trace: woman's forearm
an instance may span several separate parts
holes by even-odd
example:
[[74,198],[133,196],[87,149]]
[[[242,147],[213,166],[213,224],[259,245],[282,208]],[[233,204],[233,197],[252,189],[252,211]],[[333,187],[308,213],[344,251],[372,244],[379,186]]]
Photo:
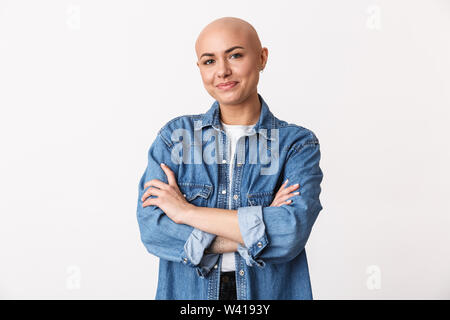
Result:
[[232,241],[245,245],[239,228],[237,210],[231,210],[216,208],[202,207],[192,206],[190,210],[183,214],[180,223],[189,225],[200,230],[217,235]]
[[223,237],[219,236],[217,236],[212,243],[209,248],[206,249],[206,252],[211,253],[221,253],[236,252],[238,247],[238,243]]

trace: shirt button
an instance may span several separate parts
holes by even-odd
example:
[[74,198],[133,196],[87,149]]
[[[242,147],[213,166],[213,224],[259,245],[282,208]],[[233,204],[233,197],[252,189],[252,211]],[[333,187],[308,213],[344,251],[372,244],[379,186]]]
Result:
[[244,276],[244,271],[242,268],[239,272],[240,275],[243,276]]
[[224,159],[223,161],[222,159],[222,162],[224,165],[227,161]]
[[186,194],[183,194],[184,197],[186,197]]
[[214,269],[217,269],[218,268],[217,263],[215,266],[214,264]]
[[240,163],[238,163],[237,166],[240,167],[243,165]]
[[238,195],[236,194],[233,196],[234,200],[237,200],[238,199]]
[[262,247],[262,243],[260,242],[258,242],[257,245],[260,249]]
[[186,259],[188,258],[183,258],[183,263],[186,264],[188,260]]
[[222,194],[226,194],[226,190],[224,190],[226,189],[222,190]]

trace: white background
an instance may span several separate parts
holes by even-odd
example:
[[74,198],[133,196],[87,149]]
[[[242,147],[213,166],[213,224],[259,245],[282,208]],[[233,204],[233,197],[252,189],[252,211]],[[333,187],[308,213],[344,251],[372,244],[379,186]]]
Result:
[[323,208],[306,247],[315,299],[450,299],[450,218],[449,214],[450,164],[450,0],[399,1],[145,1],[14,1],[0,0],[0,133],[1,137],[0,182],[0,299],[154,299],[157,284],[158,258],[147,253],[140,239],[136,216],[138,182],[146,167],[148,149],[158,129],[175,116],[206,112],[214,101],[204,89],[196,63],[194,43],[200,30],[212,20],[224,16],[234,16],[247,20],[255,27],[269,52],[268,65],[261,75],[258,91],[278,118],[313,130],[321,142],[323,179],[321,197]]

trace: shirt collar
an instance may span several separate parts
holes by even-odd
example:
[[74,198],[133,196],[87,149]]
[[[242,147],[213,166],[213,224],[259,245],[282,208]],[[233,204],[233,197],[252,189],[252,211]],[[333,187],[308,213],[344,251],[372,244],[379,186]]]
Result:
[[[258,121],[252,129],[254,133],[257,132],[269,140],[274,140],[277,138],[269,138],[266,131],[275,128],[275,118],[269,108],[267,104],[259,93],[257,93],[259,99],[261,103],[261,109],[260,116]],[[203,115],[202,120],[198,122],[194,128],[194,130],[199,130],[207,126],[212,126],[219,131],[221,127],[220,120],[220,110],[219,103],[216,99],[209,110]],[[265,129],[267,130],[260,130]]]

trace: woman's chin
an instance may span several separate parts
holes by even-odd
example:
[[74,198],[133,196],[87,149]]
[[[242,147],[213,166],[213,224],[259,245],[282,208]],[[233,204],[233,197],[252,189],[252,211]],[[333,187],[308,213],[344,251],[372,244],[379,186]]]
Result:
[[224,104],[230,104],[228,105],[238,104],[240,101],[240,96],[238,93],[232,92],[227,93],[223,92],[224,93],[220,93],[216,96],[218,96],[218,101],[223,103]]

